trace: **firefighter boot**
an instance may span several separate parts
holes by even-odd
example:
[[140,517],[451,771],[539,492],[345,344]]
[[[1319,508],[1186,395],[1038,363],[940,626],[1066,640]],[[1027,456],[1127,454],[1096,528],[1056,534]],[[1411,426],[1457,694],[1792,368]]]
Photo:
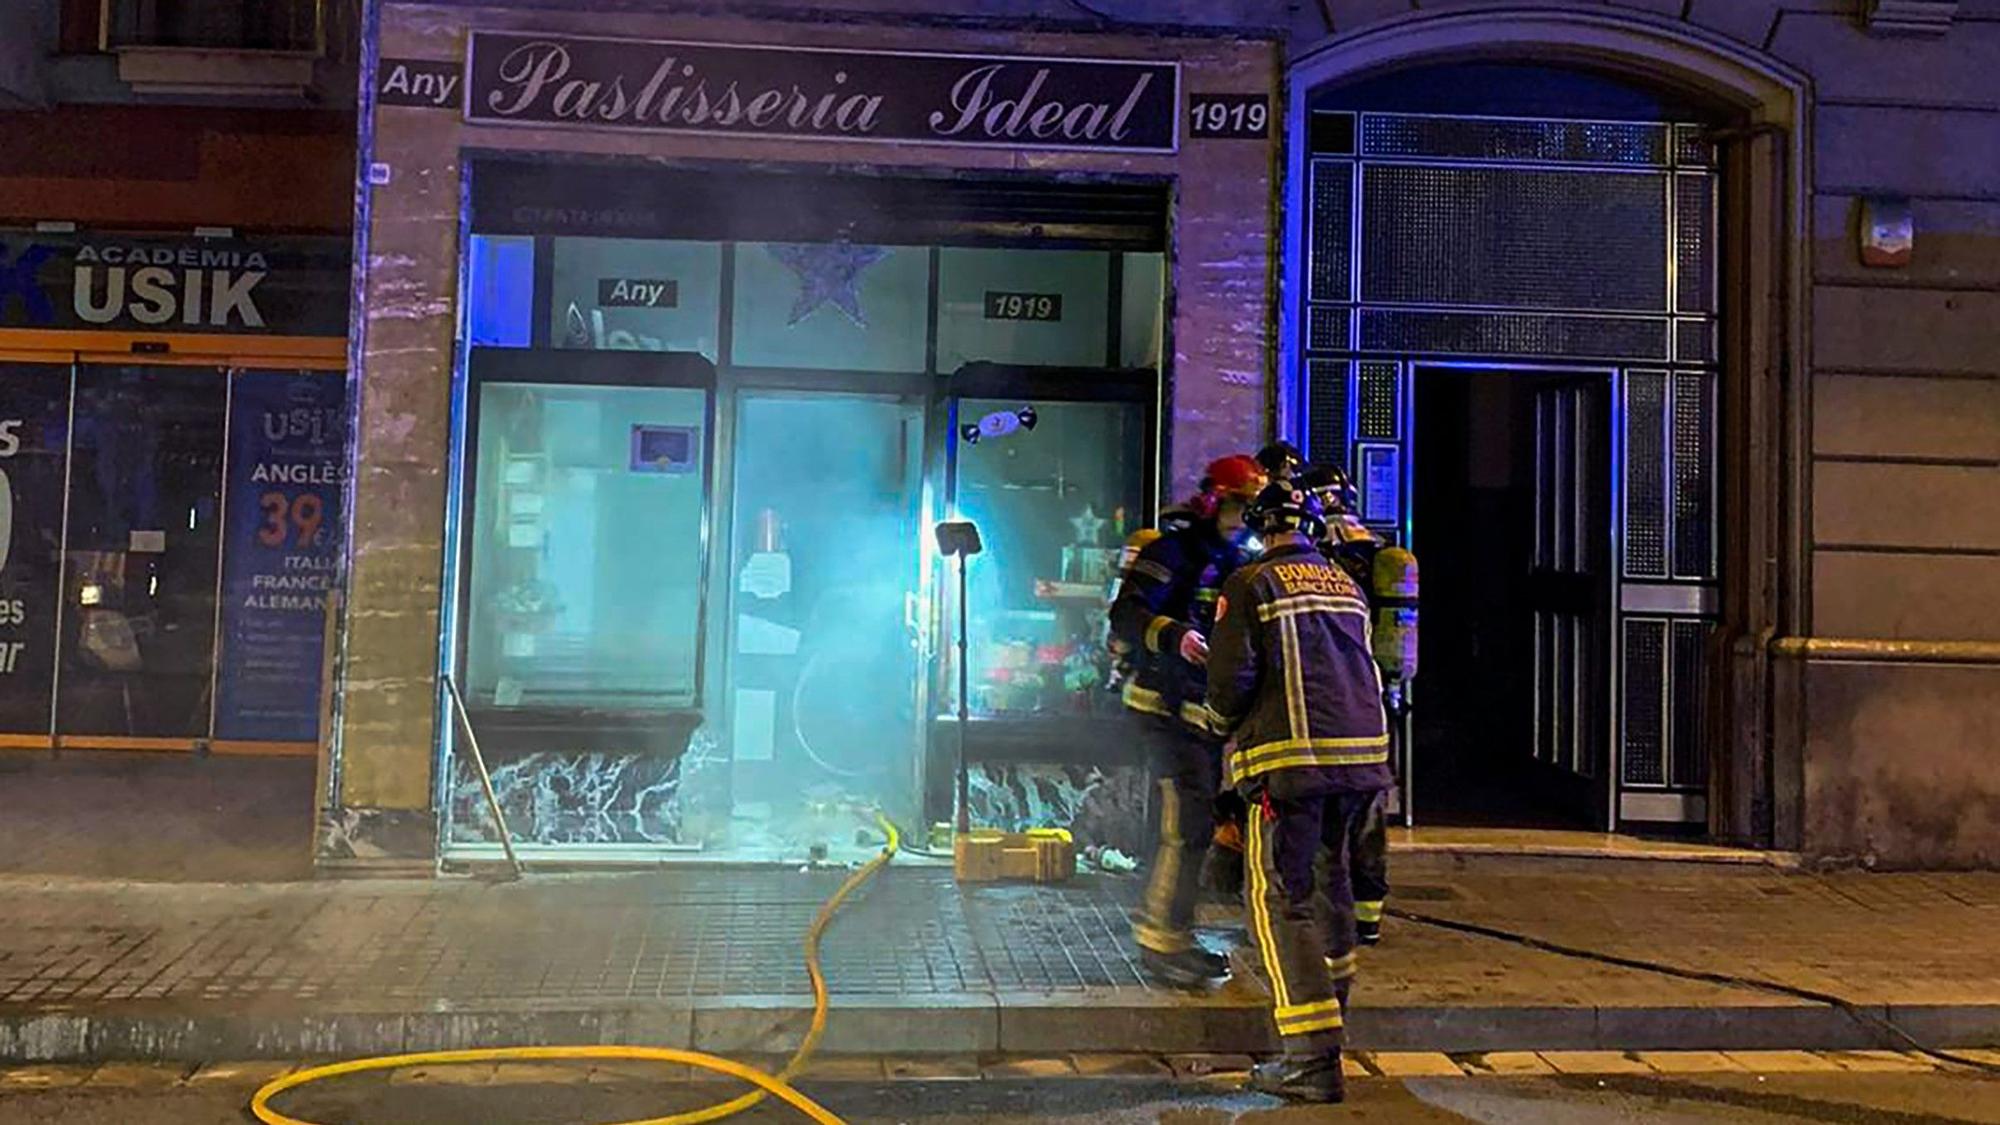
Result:
[[1294,1101],[1328,1104],[1344,1101],[1345,1087],[1339,1050],[1335,1049],[1327,1055],[1298,1057],[1288,1056],[1258,1065],[1252,1070],[1249,1086],[1254,1091]]
[[1381,921],[1377,920],[1357,920],[1357,939],[1360,945],[1373,946],[1381,943]]
[[1190,990],[1204,990],[1218,986],[1229,979],[1231,972],[1228,958],[1197,945],[1177,953],[1167,954],[1148,949],[1141,949],[1141,962],[1146,971],[1172,987]]
[[1244,877],[1244,855],[1241,828],[1239,824],[1227,821],[1218,823],[1210,846],[1204,856],[1201,877],[1201,885],[1214,895],[1239,905],[1242,900]]

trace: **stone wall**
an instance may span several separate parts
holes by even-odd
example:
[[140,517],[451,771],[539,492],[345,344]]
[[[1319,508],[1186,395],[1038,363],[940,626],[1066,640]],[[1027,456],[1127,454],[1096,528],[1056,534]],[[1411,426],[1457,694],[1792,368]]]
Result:
[[[2000,0],[1970,0],[1926,6],[1951,21],[1937,35],[1874,35],[1864,21],[1865,0],[1611,0],[1536,8],[1623,9],[1660,27],[1760,52],[1809,76],[1812,92],[1808,263],[1807,433],[1808,522],[1803,575],[1805,631],[1816,636],[1869,640],[2000,642],[2000,81]],[[1801,674],[1779,677],[1803,692],[1802,729],[1776,755],[1799,757],[1802,838],[1778,841],[1824,855],[1865,857],[1900,866],[2000,863],[2000,747],[1992,704],[2000,674],[1978,647],[1959,647],[1959,665],[1884,657],[1869,663],[1809,663]],[[1293,49],[1306,50],[1322,37],[1473,6],[1472,0],[1332,0],[1300,7]],[[1898,270],[1864,266],[1855,247],[1859,201],[1877,193],[1910,197],[1916,219],[1915,260]]]
[[[1263,440],[1273,316],[1270,297],[1275,147],[1242,142],[1188,143],[1174,156],[942,148],[845,142],[652,136],[572,130],[468,127],[451,111],[384,107],[374,111],[368,161],[386,168],[389,182],[372,188],[360,321],[361,370],[349,602],[337,747],[338,806],[325,817],[347,858],[361,858],[370,820],[404,841],[422,834],[433,813],[436,671],[459,248],[456,239],[466,149],[690,160],[754,161],[1172,177],[1176,198],[1169,250],[1172,354],[1168,386],[1170,492],[1188,488],[1204,462]],[[830,21],[817,23],[612,11],[582,19],[553,12],[385,3],[380,13],[379,52],[383,58],[461,59],[468,25],[724,42],[1179,60],[1185,90],[1271,94],[1278,83],[1278,46],[1256,38],[1111,35]]]

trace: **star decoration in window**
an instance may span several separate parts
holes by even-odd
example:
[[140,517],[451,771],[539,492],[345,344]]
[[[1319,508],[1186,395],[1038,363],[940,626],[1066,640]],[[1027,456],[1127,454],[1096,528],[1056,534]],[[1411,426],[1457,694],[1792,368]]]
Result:
[[773,244],[768,252],[797,276],[801,289],[794,302],[787,326],[796,325],[824,304],[831,303],[859,327],[868,327],[859,300],[860,276],[863,270],[889,256],[890,251],[884,247],[837,243]]

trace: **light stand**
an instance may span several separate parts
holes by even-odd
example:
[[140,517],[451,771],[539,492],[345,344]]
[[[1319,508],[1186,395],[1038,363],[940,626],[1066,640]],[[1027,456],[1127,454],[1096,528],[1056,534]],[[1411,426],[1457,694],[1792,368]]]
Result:
[[969,780],[966,745],[969,716],[968,622],[969,616],[967,570],[969,558],[980,553],[983,547],[977,527],[969,521],[944,521],[935,526],[935,537],[941,555],[958,558],[958,617],[957,766],[956,783],[957,805],[956,830],[961,837],[969,832]]

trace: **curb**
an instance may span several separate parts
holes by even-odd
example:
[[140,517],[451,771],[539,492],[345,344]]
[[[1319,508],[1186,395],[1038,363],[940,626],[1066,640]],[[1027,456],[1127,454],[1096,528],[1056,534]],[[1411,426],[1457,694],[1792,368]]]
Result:
[[[343,1057],[504,1045],[649,1044],[736,1055],[786,1053],[797,1043],[811,1017],[810,1003],[802,997],[737,996],[692,1003],[464,1010],[344,1011],[280,1009],[123,1008],[0,1011],[0,1064],[206,1061]],[[830,1055],[966,1056],[975,1055],[1043,1056],[1140,1050],[1152,1054],[1250,1055],[1276,1049],[1265,1009],[1242,998],[1065,993],[1057,994],[964,994],[918,998],[836,997],[823,1050]],[[1710,1007],[1357,1007],[1349,1022],[1351,1044],[1360,1051],[1477,1053],[1554,1051],[1743,1050],[1851,1050],[1907,1047],[1835,1009],[1801,1002]],[[1870,1007],[1925,1043],[2000,1044],[2000,1004]]]
[[[1691,1051],[1561,1051],[1466,1053],[1355,1051],[1344,1054],[1343,1069],[1351,1080],[1526,1078],[1592,1076],[1685,1079],[1706,1077],[1852,1074],[1949,1075],[1969,1073],[1968,1068],[1915,1053],[1883,1050],[1829,1051],[1779,1050]],[[852,1084],[1052,1081],[1167,1083],[1215,1089],[1239,1083],[1254,1060],[1243,1055],[1074,1054],[1039,1056],[938,1056],[929,1059],[873,1055],[841,1055],[814,1061],[798,1081],[806,1088]],[[312,1063],[308,1060],[234,1061],[211,1063],[44,1063],[0,1068],[0,1095],[69,1091],[154,1095],[166,1090],[220,1091],[238,1098],[268,1081]],[[391,1086],[497,1087],[680,1083],[715,1080],[680,1065],[576,1061],[400,1067],[387,1077]],[[2000,1050],[1959,1048],[1956,1052],[1975,1064],[2000,1065]],[[780,1062],[747,1057],[739,1061],[773,1071]]]

